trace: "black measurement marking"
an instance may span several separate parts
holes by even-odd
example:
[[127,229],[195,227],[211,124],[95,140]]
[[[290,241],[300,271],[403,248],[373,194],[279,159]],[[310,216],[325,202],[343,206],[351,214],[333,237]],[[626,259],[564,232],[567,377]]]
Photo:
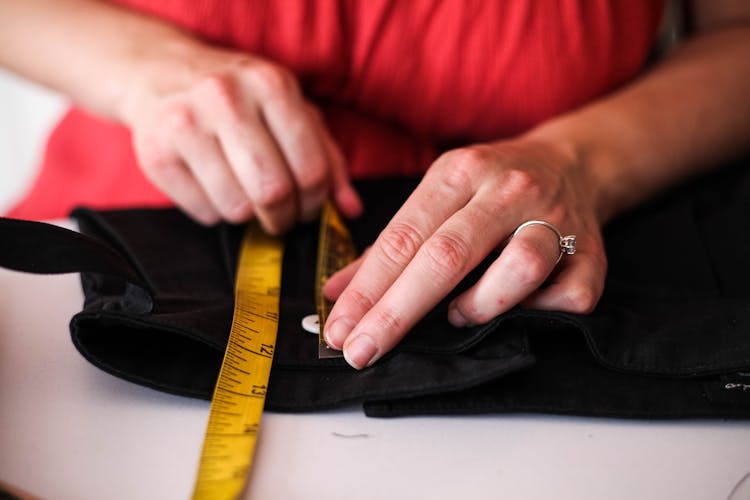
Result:
[[233,325],[239,329],[250,331],[257,334],[262,333],[258,330],[253,328],[246,325],[244,325],[240,323],[236,323]]
[[217,402],[225,404],[231,404],[236,405],[237,403],[234,398],[229,395],[219,395],[222,397],[219,397],[215,398],[216,402]]
[[231,422],[220,421],[218,420],[214,420],[210,422],[209,428],[212,428],[216,426],[221,426],[225,427],[231,425],[232,425]]
[[244,314],[251,315],[255,314],[255,309],[257,309],[257,304],[252,304],[239,303],[236,308],[237,312]]
[[249,397],[258,398],[259,396],[252,394],[238,392],[224,387],[217,387],[217,390],[221,390],[227,392],[240,396],[245,397]]
[[[237,336],[250,342],[253,342],[254,339],[248,336],[246,336],[237,332],[232,333]],[[261,332],[256,332],[259,333]]]
[[225,376],[222,378],[226,381],[227,380],[229,380],[233,382],[237,385],[241,385],[242,383],[243,382],[239,380],[226,375],[225,373]]
[[273,313],[269,312],[265,314],[258,313],[251,311],[247,311],[247,314],[254,316],[263,318],[264,319],[274,321],[278,321],[278,315]]
[[242,414],[237,412],[232,412],[220,410],[216,410],[216,413],[229,415],[234,416],[242,416]]
[[248,359],[241,356],[236,352],[231,352],[232,348],[236,350],[239,346],[233,345],[235,344],[230,344],[227,348],[228,351],[232,353],[235,357],[244,362],[248,362]]
[[250,375],[250,372],[247,371],[239,368],[235,366],[229,366],[226,368],[233,370],[238,371],[247,375]]
[[243,361],[247,361],[232,352],[228,349],[227,348],[226,355],[227,360],[234,362],[238,362],[235,360],[238,358]]
[[214,402],[214,407],[219,408],[230,409],[237,406],[237,403],[224,401],[218,401],[218,400]]
[[[273,352],[270,353],[270,354],[262,352],[263,350],[261,347],[261,352],[256,351],[238,344],[235,344],[236,347],[250,353],[268,358],[272,358],[273,354]],[[268,344],[264,344],[262,345],[266,345]]]

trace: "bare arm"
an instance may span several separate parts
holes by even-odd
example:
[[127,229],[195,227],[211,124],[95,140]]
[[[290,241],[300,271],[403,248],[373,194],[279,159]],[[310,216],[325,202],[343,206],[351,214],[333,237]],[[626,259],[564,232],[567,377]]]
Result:
[[361,203],[349,182],[343,158],[316,109],[303,95],[293,74],[270,61],[248,54],[212,47],[163,22],[95,0],[0,0],[0,64],[30,79],[66,94],[82,105],[106,117],[123,122],[132,130],[135,151],[142,169],[153,183],[198,221],[211,224],[222,218],[236,223],[256,216],[268,230],[278,233],[290,227],[295,221],[313,219],[329,193],[346,215],[353,216],[361,210]]
[[639,80],[617,93],[570,114],[551,121],[532,131],[528,136],[563,145],[575,157],[574,164],[592,180],[600,218],[604,221],[645,199],[678,180],[706,168],[720,165],[721,161],[750,148],[750,3],[743,0],[696,0],[693,5],[695,35]]
[[141,72],[139,68],[146,64],[164,65],[166,72],[180,51],[187,51],[195,42],[171,26],[97,0],[2,0],[0,4],[0,64],[31,80],[63,93],[82,105],[106,117],[123,120],[125,112],[122,105],[130,87]]

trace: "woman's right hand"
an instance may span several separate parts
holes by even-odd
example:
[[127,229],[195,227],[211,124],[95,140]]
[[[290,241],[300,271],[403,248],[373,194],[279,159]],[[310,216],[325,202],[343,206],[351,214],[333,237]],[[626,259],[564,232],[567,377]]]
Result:
[[121,116],[132,131],[135,151],[140,164],[147,177],[189,215],[205,225],[222,220],[237,223],[256,216],[268,232],[279,234],[297,222],[314,219],[326,198],[330,196],[345,216],[354,217],[362,210],[361,201],[349,181],[343,157],[322,120],[319,110],[305,98],[295,77],[287,69],[259,57],[196,44],[187,50],[182,45],[168,64],[147,64],[138,70],[123,102]]

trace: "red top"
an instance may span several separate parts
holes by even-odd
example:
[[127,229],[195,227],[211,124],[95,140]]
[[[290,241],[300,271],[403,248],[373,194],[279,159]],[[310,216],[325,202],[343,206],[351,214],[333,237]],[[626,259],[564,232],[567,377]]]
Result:
[[[509,1],[470,0],[309,0],[290,2],[251,0],[118,0],[122,4],[159,16],[191,31],[210,42],[262,55],[287,67],[297,75],[309,97],[321,104],[331,129],[346,155],[353,177],[422,173],[443,146],[498,139],[518,134],[551,117],[577,107],[622,85],[638,74],[652,46],[663,9],[661,0]],[[49,138],[40,175],[28,195],[10,214],[21,218],[52,218],[65,216],[75,205],[107,207],[166,205],[170,202],[139,173],[127,129],[74,108],[65,116]]]

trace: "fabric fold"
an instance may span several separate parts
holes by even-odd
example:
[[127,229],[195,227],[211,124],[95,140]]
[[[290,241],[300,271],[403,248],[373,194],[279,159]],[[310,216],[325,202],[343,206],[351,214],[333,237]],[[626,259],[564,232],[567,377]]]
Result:
[[[266,409],[289,412],[314,411],[362,402],[368,415],[383,417],[422,414],[536,412],[645,418],[711,417],[750,418],[750,379],[750,291],[741,285],[750,277],[750,264],[741,251],[750,247],[750,171],[740,162],[680,188],[608,225],[604,234],[611,266],[602,299],[592,315],[578,315],[516,308],[484,325],[457,329],[447,322],[447,303],[477,280],[495,257],[490,255],[420,322],[394,350],[369,369],[354,371],[341,359],[317,359],[317,338],[301,328],[302,317],[315,313],[314,286],[318,223],[299,226],[285,237],[279,332]],[[76,210],[82,235],[48,225],[0,219],[0,266],[35,272],[81,272],[85,298],[84,309],[70,321],[73,343],[86,359],[109,373],[155,389],[191,397],[210,398],[228,336],[232,316],[234,272],[242,227],[224,225],[210,228],[199,226],[174,209],[132,209],[111,211]],[[359,249],[369,246],[417,184],[417,179],[381,179],[357,183],[368,211],[349,226]]]

